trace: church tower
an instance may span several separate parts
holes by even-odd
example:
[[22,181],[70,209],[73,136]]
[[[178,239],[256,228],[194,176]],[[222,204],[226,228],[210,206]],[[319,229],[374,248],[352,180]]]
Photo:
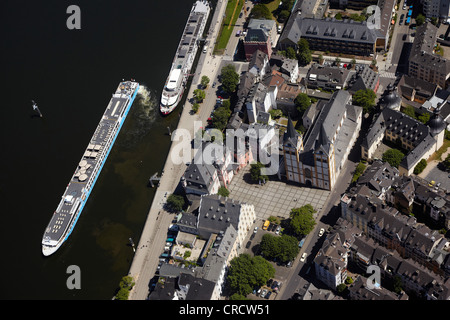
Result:
[[283,137],[283,150],[284,162],[286,174],[288,180],[297,182],[301,183],[300,173],[301,175],[300,167],[299,154],[303,149],[303,139],[301,134],[296,131],[290,116],[288,116],[288,120],[287,129]]

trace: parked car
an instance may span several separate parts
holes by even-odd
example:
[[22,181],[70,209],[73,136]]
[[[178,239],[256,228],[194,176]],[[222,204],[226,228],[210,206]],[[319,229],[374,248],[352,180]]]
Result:
[[305,237],[301,239],[298,246],[299,246],[300,249],[303,245],[305,241],[306,237]]
[[275,289],[278,285],[278,282],[277,281],[273,281],[271,287],[270,285],[271,289]]
[[321,237],[324,233],[325,232],[324,228],[321,228],[319,231],[318,236]]
[[268,290],[267,289],[263,289],[260,295],[260,297],[263,297],[267,294]]
[[258,230],[258,227],[255,227],[254,230],[255,235],[256,234]]
[[279,232],[280,234],[281,226],[278,226],[275,232],[278,236]]
[[301,257],[300,262],[304,262],[307,256],[306,252],[305,254],[304,252]]
[[265,299],[269,299],[272,293],[271,291],[267,291],[269,292],[265,295]]

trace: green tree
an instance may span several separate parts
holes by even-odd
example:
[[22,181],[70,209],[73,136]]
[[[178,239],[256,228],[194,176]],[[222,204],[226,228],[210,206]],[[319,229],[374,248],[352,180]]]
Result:
[[290,11],[286,10],[281,10],[277,17],[278,22],[282,23],[286,21],[288,18],[290,14]]
[[135,284],[133,277],[129,276],[124,276],[121,280],[119,284],[120,287],[123,288],[130,290],[132,289],[132,288]]
[[360,90],[359,90],[354,94],[352,98],[355,105],[360,106],[362,107],[364,112],[366,113],[370,113],[375,105],[375,103],[376,95],[374,91],[370,89],[362,89]]
[[281,236],[276,236],[267,233],[263,235],[260,245],[260,250],[264,256],[271,260],[276,259],[285,263],[294,260],[298,253],[299,252],[298,241],[295,237],[288,235],[284,234]]
[[199,103],[195,102],[192,106],[192,109],[194,113],[197,113],[199,109],[200,106]]
[[190,257],[191,255],[191,251],[190,250],[186,250],[183,256],[183,259],[186,259]]
[[402,280],[400,276],[396,275],[393,278],[393,289],[395,293],[399,294],[402,290]]
[[421,159],[417,165],[415,166],[414,170],[414,174],[419,174],[425,169],[427,165],[427,161],[425,159]]
[[224,108],[226,107],[223,106],[219,107],[214,111],[212,119],[212,123],[213,127],[221,131],[222,131],[226,128],[228,121],[228,120],[231,115],[231,110],[228,108]]
[[171,210],[176,211],[181,211],[183,208],[185,204],[184,196],[172,194],[168,197],[167,202],[167,204]]
[[229,99],[225,99],[224,101],[223,99],[222,105],[224,108],[232,110],[230,109],[231,107],[231,103]]
[[252,291],[255,286],[262,286],[271,278],[275,275],[275,268],[266,260],[260,256],[251,257],[249,254],[242,254],[231,260],[227,278],[227,284],[233,294],[238,293],[239,295],[246,296]]
[[416,25],[419,26],[425,23],[425,19],[426,19],[424,15],[422,14],[418,14],[418,15],[415,20],[416,21]]
[[227,65],[221,69],[221,77],[220,77],[222,85],[224,91],[230,94],[234,92],[236,89],[239,82],[239,75],[235,70],[235,69],[234,65]]
[[443,162],[443,164],[447,170],[450,170],[450,154],[448,154]]
[[258,162],[256,163],[251,164],[251,168],[250,170],[251,178],[252,180],[257,182],[260,181],[268,181],[268,176],[262,174],[262,170],[261,169],[265,167],[262,163]]
[[290,213],[290,226],[295,234],[301,236],[306,235],[313,230],[316,223],[313,216],[316,211],[309,203],[299,208],[293,208]]
[[224,187],[220,187],[218,191],[218,193],[219,195],[224,197],[228,197],[230,193],[228,189]]
[[205,75],[203,76],[202,76],[201,80],[201,84],[203,88],[206,88],[208,85],[210,81],[209,77]]
[[234,294],[230,296],[230,300],[249,300],[249,299],[242,295],[237,293],[234,293]]
[[128,290],[124,288],[120,288],[115,296],[115,299],[118,300],[128,300],[129,296],[129,290]]
[[342,295],[347,288],[347,286],[343,283],[339,284],[336,288],[337,292]]
[[413,106],[409,105],[405,106],[407,107],[404,107],[402,112],[407,115],[414,119],[416,119],[415,110]]
[[364,163],[360,162],[357,166],[355,170],[355,172],[352,178],[351,182],[356,182],[364,171],[366,167],[366,165]]
[[295,59],[297,58],[297,54],[294,48],[292,47],[288,47],[286,50],[286,57],[290,59]]
[[427,112],[425,112],[419,116],[418,117],[417,119],[421,122],[425,124],[429,121],[430,117],[430,114]]
[[341,63],[341,59],[338,57],[336,57],[335,60],[335,65],[339,65]]
[[278,109],[273,109],[269,111],[270,114],[273,119],[277,119],[280,118],[283,114],[282,110]]
[[263,4],[255,4],[253,8],[250,13],[250,17],[256,19],[265,19],[270,20],[272,19],[272,15],[269,9]]
[[300,113],[304,113],[311,104],[311,100],[307,94],[305,93],[299,93],[296,98],[295,97],[294,103]]
[[134,279],[130,276],[124,276],[121,280],[119,284],[119,289],[116,294],[114,298],[116,300],[128,300],[130,290],[132,289],[135,284]]
[[263,236],[260,243],[260,250],[263,256],[270,260],[274,259],[277,255],[279,250],[278,239],[279,238],[274,236],[271,234],[267,233],[263,235]]
[[298,241],[296,237],[285,234],[284,234],[280,236],[282,237],[278,237],[278,245],[280,249],[279,253],[278,253],[277,257],[280,261],[285,263],[291,261],[293,261],[298,254],[299,252]]
[[400,150],[394,149],[390,149],[385,152],[384,152],[382,156],[382,160],[387,162],[392,166],[398,168],[399,165],[404,157],[404,155]]
[[337,12],[339,13],[335,14],[334,18],[337,20],[342,20],[343,18],[342,13],[341,12]]
[[298,60],[300,65],[304,66],[308,64],[312,61],[312,56],[308,41],[306,39],[302,38],[298,41],[298,56],[297,54]]
[[195,89],[193,93],[194,95],[194,100],[198,103],[203,101],[205,97],[206,96],[205,91],[204,91],[200,89]]

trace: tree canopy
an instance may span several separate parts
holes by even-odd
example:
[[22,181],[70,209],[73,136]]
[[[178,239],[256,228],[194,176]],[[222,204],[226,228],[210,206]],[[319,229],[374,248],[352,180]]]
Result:
[[263,4],[256,4],[251,11],[250,16],[251,17],[255,19],[266,19],[270,20],[272,19],[272,15],[269,9]]
[[223,89],[223,90],[229,94],[233,93],[236,89],[237,86],[239,82],[239,75],[235,70],[235,69],[234,65],[227,65],[221,69],[221,75],[220,77]]
[[370,89],[362,89],[358,91],[353,95],[352,99],[354,104],[363,108],[364,113],[370,113],[375,104],[376,95],[374,91]]
[[236,293],[242,296],[245,296],[252,292],[254,287],[264,285],[268,280],[274,276],[275,270],[273,266],[266,260],[260,256],[251,257],[249,254],[243,254],[231,259],[229,271],[227,277],[227,283],[230,288],[232,293]]
[[263,175],[261,171],[261,168],[265,167],[262,163],[259,162],[251,164],[250,175],[251,173],[251,179],[256,182],[266,180],[264,181],[268,181],[268,177],[267,175]]
[[298,60],[300,65],[304,66],[308,64],[312,61],[312,56],[308,41],[306,39],[302,38],[301,38],[298,43],[298,56],[297,54]]
[[201,80],[201,84],[203,88],[206,88],[208,85],[210,81],[209,77],[205,75],[203,76],[202,76]]
[[423,14],[418,14],[415,20],[416,21],[416,25],[419,26],[425,23],[426,18],[425,17]]
[[384,152],[382,156],[382,160],[387,162],[392,166],[398,168],[398,167],[405,155],[399,150],[397,149],[390,149],[385,152]]
[[299,208],[293,208],[290,213],[290,226],[295,234],[300,236],[304,236],[313,230],[316,223],[313,214],[317,211],[309,203]]
[[294,103],[297,108],[297,110],[301,113],[305,112],[307,109],[311,104],[312,103],[310,98],[309,97],[306,93],[299,93],[296,98],[295,97]]
[[181,211],[183,208],[185,204],[185,201],[183,196],[180,195],[170,194],[167,200],[167,204],[171,210],[176,211]]
[[195,89],[193,93],[194,95],[194,99],[198,104],[198,102],[202,102],[205,98],[206,94],[205,91],[204,91],[200,89]]
[[221,106],[216,109],[213,114],[212,119],[212,123],[213,127],[221,131],[222,131],[226,128],[228,121],[228,120],[231,115],[231,111],[230,109],[223,106]]
[[260,245],[260,249],[262,254],[267,258],[271,260],[277,259],[278,260],[285,263],[294,260],[298,253],[299,252],[298,241],[295,237],[285,234],[281,236],[275,236],[268,233],[263,235]]

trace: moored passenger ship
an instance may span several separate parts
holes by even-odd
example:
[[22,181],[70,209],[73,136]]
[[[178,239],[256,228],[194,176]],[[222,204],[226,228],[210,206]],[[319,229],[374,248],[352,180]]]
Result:
[[119,85],[112,97],[95,131],[64,192],[55,212],[54,212],[42,238],[42,253],[47,257],[57,251],[61,245],[65,242],[73,230],[107,158],[118,134],[126,118],[139,89],[139,83],[132,81],[123,81]]
[[200,0],[195,2],[192,8],[180,42],[177,49],[171,68],[161,95],[160,108],[161,113],[166,115],[172,112],[176,107],[182,98],[186,84],[188,76],[191,70],[198,48],[198,40],[201,39],[211,9],[209,3],[203,0]]

